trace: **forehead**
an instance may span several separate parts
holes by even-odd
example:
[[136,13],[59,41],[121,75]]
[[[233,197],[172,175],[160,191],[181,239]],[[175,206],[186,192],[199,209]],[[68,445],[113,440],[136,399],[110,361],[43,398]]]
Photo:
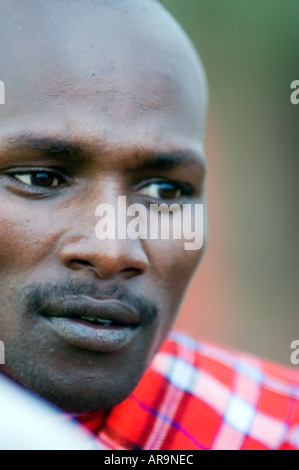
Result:
[[[5,56],[0,50],[0,64],[6,87],[6,105],[0,109],[1,132],[8,135],[34,133],[44,137],[55,136],[60,139],[92,139],[96,136],[103,140],[114,140],[117,145],[124,143],[129,146],[132,139],[136,145],[146,145],[146,141],[159,145],[170,140],[187,141],[186,145],[193,145],[196,140],[204,139],[206,96],[204,76],[195,53],[179,27],[161,10],[151,9],[145,13],[135,10],[125,12],[100,3],[99,7],[82,2],[70,2],[58,2],[30,2],[31,8],[25,9],[21,7],[14,12],[10,10],[10,20],[4,24],[0,36],[7,46]],[[1,2],[0,11],[6,9]]]

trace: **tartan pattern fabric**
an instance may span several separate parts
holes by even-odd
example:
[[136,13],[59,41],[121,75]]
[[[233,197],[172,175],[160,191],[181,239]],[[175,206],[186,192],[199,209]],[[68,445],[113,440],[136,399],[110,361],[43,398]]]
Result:
[[275,449],[286,450],[299,449],[299,374],[297,370],[278,365],[241,352],[222,348],[209,343],[199,343],[182,334],[172,333],[165,342],[136,388],[129,397],[106,414],[100,413],[80,417],[81,423],[95,434],[104,449],[117,450],[269,450]]

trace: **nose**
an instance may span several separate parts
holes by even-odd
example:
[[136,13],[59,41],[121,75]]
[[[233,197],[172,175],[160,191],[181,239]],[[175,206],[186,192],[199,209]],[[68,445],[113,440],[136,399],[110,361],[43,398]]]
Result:
[[108,279],[116,276],[120,276],[126,279],[144,274],[147,270],[149,265],[149,261],[140,239],[132,240],[127,237],[124,239],[109,239],[99,240],[96,236],[95,227],[98,220],[93,212],[88,212],[82,217],[77,227],[72,226],[66,231],[62,237],[59,252],[60,260],[67,268],[75,271],[82,270],[92,271],[99,279]]

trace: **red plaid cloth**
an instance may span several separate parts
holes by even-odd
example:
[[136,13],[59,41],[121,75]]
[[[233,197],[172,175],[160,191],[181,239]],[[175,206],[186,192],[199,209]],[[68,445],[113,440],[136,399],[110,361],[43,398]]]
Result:
[[196,342],[184,335],[171,333],[135,390],[126,400],[105,415],[101,413],[81,417],[80,421],[97,436],[103,448],[114,450],[179,450],[220,449],[224,450],[269,449],[299,449],[299,372],[246,354],[222,348],[209,344]]

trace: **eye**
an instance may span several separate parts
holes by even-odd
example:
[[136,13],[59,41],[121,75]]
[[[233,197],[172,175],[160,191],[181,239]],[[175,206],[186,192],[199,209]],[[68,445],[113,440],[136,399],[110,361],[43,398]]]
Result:
[[156,183],[151,183],[145,186],[138,190],[138,194],[148,197],[152,199],[167,200],[174,200],[179,199],[183,196],[187,194],[186,187],[185,189],[180,185],[176,183],[164,182],[154,182]]
[[39,172],[25,173],[14,174],[14,178],[26,185],[31,186],[36,186],[44,188],[55,188],[59,186],[60,182],[59,178],[53,174],[49,172],[37,171]]
[[18,183],[21,183],[22,185],[32,189],[33,190],[41,190],[46,189],[50,190],[58,188],[62,185],[67,183],[67,177],[57,170],[45,169],[38,169],[34,170],[30,169],[25,169],[19,170],[17,169],[13,171],[11,170],[6,172],[7,175]]

